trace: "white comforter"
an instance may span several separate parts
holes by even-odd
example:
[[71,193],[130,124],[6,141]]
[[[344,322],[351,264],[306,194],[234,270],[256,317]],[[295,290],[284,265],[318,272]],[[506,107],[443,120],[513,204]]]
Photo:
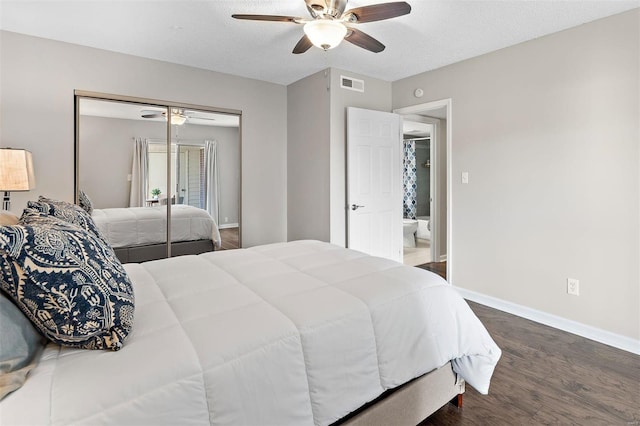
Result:
[[[94,209],[92,215],[94,221],[113,248],[136,246],[166,242],[166,209],[162,207],[133,207],[123,208]],[[211,239],[218,248],[220,245],[220,234],[216,223],[206,210],[183,204],[171,205],[171,242]]]
[[453,360],[454,369],[479,392],[487,393],[490,378],[501,351],[455,289],[433,273],[324,243],[312,241],[300,241],[125,265],[135,287],[136,307],[134,330],[119,353],[70,349],[51,344],[23,387],[0,402],[1,424],[169,424],[322,425],[332,423],[385,391]]

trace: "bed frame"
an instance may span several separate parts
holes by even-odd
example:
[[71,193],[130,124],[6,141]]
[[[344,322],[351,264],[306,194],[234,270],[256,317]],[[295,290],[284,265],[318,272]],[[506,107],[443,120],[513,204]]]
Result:
[[417,425],[443,406],[450,402],[461,408],[462,404],[462,396],[465,391],[465,382],[454,373],[450,361],[443,366],[411,381],[395,389],[389,390],[376,399],[332,425],[359,426]]
[[[126,247],[114,248],[114,252],[121,263],[137,263],[166,258],[167,250],[167,244],[165,243]],[[171,252],[172,256],[189,255],[193,255],[200,254],[205,252],[214,251],[214,245],[211,239],[202,240],[175,242],[171,242]]]

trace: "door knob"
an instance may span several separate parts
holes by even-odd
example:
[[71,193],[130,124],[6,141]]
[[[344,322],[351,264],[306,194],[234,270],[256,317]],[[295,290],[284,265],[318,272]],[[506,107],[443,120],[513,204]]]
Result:
[[366,206],[353,204],[352,203],[351,208],[354,211],[358,209],[359,208],[365,207]]

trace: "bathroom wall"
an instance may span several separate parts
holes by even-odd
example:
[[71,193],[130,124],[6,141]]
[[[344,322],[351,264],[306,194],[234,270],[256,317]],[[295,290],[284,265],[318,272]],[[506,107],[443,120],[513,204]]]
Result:
[[431,179],[430,175],[431,169],[424,166],[427,161],[430,161],[430,141],[422,140],[424,141],[416,141],[416,163],[417,185],[417,216],[430,216],[430,189]]

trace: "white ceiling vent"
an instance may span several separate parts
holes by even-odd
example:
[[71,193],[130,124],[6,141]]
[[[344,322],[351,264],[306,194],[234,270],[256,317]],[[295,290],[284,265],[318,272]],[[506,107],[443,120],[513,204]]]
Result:
[[340,78],[341,84],[340,82],[340,87],[346,89],[360,92],[364,92],[364,81],[362,80],[351,78],[352,77],[341,76]]

